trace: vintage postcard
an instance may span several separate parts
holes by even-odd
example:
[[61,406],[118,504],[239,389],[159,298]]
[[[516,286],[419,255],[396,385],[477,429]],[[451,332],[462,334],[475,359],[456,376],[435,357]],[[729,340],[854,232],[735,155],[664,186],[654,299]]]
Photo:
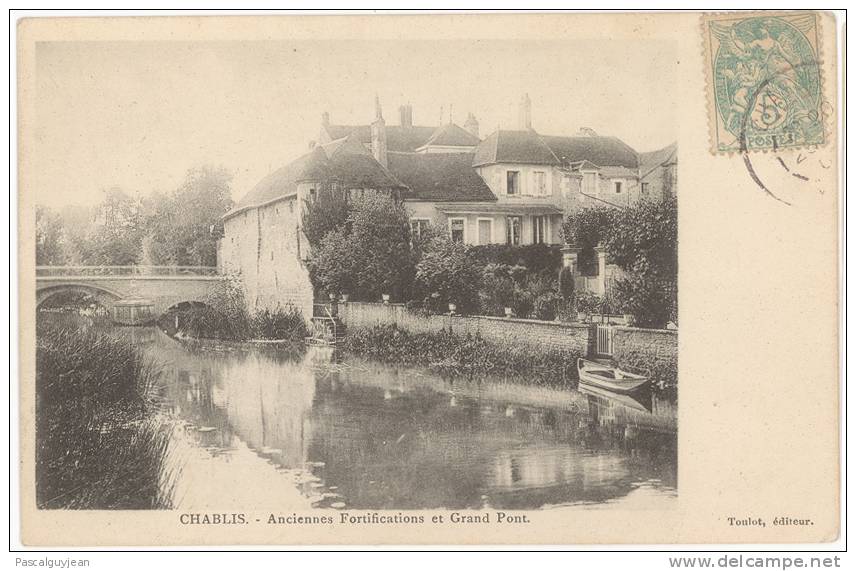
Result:
[[839,238],[838,23],[830,12],[293,15],[228,17],[26,18],[17,27],[20,379],[20,536],[26,546],[416,544],[633,544],[830,542],[839,536]]

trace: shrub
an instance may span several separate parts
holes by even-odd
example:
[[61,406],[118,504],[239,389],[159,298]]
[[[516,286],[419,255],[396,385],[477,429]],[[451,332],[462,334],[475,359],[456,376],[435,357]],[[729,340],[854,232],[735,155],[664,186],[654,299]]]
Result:
[[614,287],[615,297],[620,300],[622,311],[633,315],[634,326],[652,328],[665,328],[672,314],[673,302],[670,290],[663,287],[661,283],[646,277],[635,275],[617,281]]
[[603,298],[594,293],[584,290],[577,293],[575,300],[576,310],[579,312],[591,314],[600,312],[604,304]]
[[560,309],[564,300],[557,292],[549,291],[542,294],[535,298],[534,305],[534,317],[540,320],[549,321],[553,321],[558,317]]
[[506,307],[513,307],[515,299],[515,282],[509,277],[500,275],[488,274],[482,278],[482,286],[479,291],[479,303],[482,313],[488,315],[503,316]]
[[505,347],[494,344],[477,335],[457,335],[444,330],[430,333],[410,333],[391,324],[350,330],[344,339],[343,348],[350,352],[383,361],[424,365],[444,374],[455,375],[507,375],[537,384],[575,384],[577,380],[576,360],[580,355],[576,351],[556,350],[535,351],[525,346]]
[[561,252],[559,247],[542,244],[519,246],[496,244],[473,246],[470,250],[470,256],[473,262],[480,266],[486,266],[490,264],[499,264],[507,266],[521,266],[529,273],[539,274],[544,273],[555,273],[561,266]]
[[454,242],[444,237],[435,237],[416,267],[416,288],[442,307],[452,303],[456,304],[459,312],[469,313],[478,309],[478,289],[480,278],[478,270],[472,263],[468,255],[468,247],[461,243]]
[[353,244],[346,228],[340,227],[330,231],[321,239],[308,264],[310,271],[310,276],[315,286],[334,294],[345,293],[356,295],[357,266],[353,254]]

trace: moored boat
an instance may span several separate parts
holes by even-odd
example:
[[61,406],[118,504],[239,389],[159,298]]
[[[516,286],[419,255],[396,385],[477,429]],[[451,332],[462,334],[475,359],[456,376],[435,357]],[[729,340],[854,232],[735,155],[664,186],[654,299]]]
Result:
[[621,394],[626,394],[640,389],[647,385],[649,378],[620,370],[615,367],[580,358],[577,363],[580,383],[604,389]]

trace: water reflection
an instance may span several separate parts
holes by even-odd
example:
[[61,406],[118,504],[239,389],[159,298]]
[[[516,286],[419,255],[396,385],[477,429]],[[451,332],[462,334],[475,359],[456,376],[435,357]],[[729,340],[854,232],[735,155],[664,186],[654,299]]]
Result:
[[660,507],[674,498],[676,486],[676,406],[649,396],[632,402],[598,394],[523,385],[496,380],[451,382],[422,369],[396,367],[350,358],[337,362],[330,348],[316,347],[297,353],[259,349],[228,350],[184,346],[151,328],[132,331],[163,368],[169,410],[184,422],[175,462],[183,467],[176,490],[178,507],[233,505],[240,508],[295,509],[312,506],[376,509],[441,508],[532,508],[571,504],[611,504],[644,492],[647,507]]

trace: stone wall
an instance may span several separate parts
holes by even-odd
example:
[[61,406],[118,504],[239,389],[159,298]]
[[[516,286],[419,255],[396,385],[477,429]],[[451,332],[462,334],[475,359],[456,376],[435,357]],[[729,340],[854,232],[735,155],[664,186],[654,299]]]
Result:
[[347,328],[369,327],[386,324],[394,324],[402,329],[415,333],[437,332],[446,329],[460,335],[479,334],[482,338],[502,346],[527,346],[535,350],[550,350],[554,349],[576,351],[583,355],[587,354],[589,347],[589,326],[584,324],[566,323],[481,316],[421,315],[407,310],[403,304],[392,304],[349,302],[338,305],[339,317]]
[[302,211],[296,197],[293,196],[233,215],[224,221],[224,238],[220,241],[218,265],[222,273],[237,276],[242,284],[249,312],[292,305],[299,308],[307,319],[312,316],[313,290],[306,267],[301,259],[303,249],[309,248],[298,229]]
[[649,375],[668,384],[676,383],[677,379],[678,341],[677,331],[667,330],[644,329],[631,327],[617,327],[614,336],[613,358],[620,368]]

